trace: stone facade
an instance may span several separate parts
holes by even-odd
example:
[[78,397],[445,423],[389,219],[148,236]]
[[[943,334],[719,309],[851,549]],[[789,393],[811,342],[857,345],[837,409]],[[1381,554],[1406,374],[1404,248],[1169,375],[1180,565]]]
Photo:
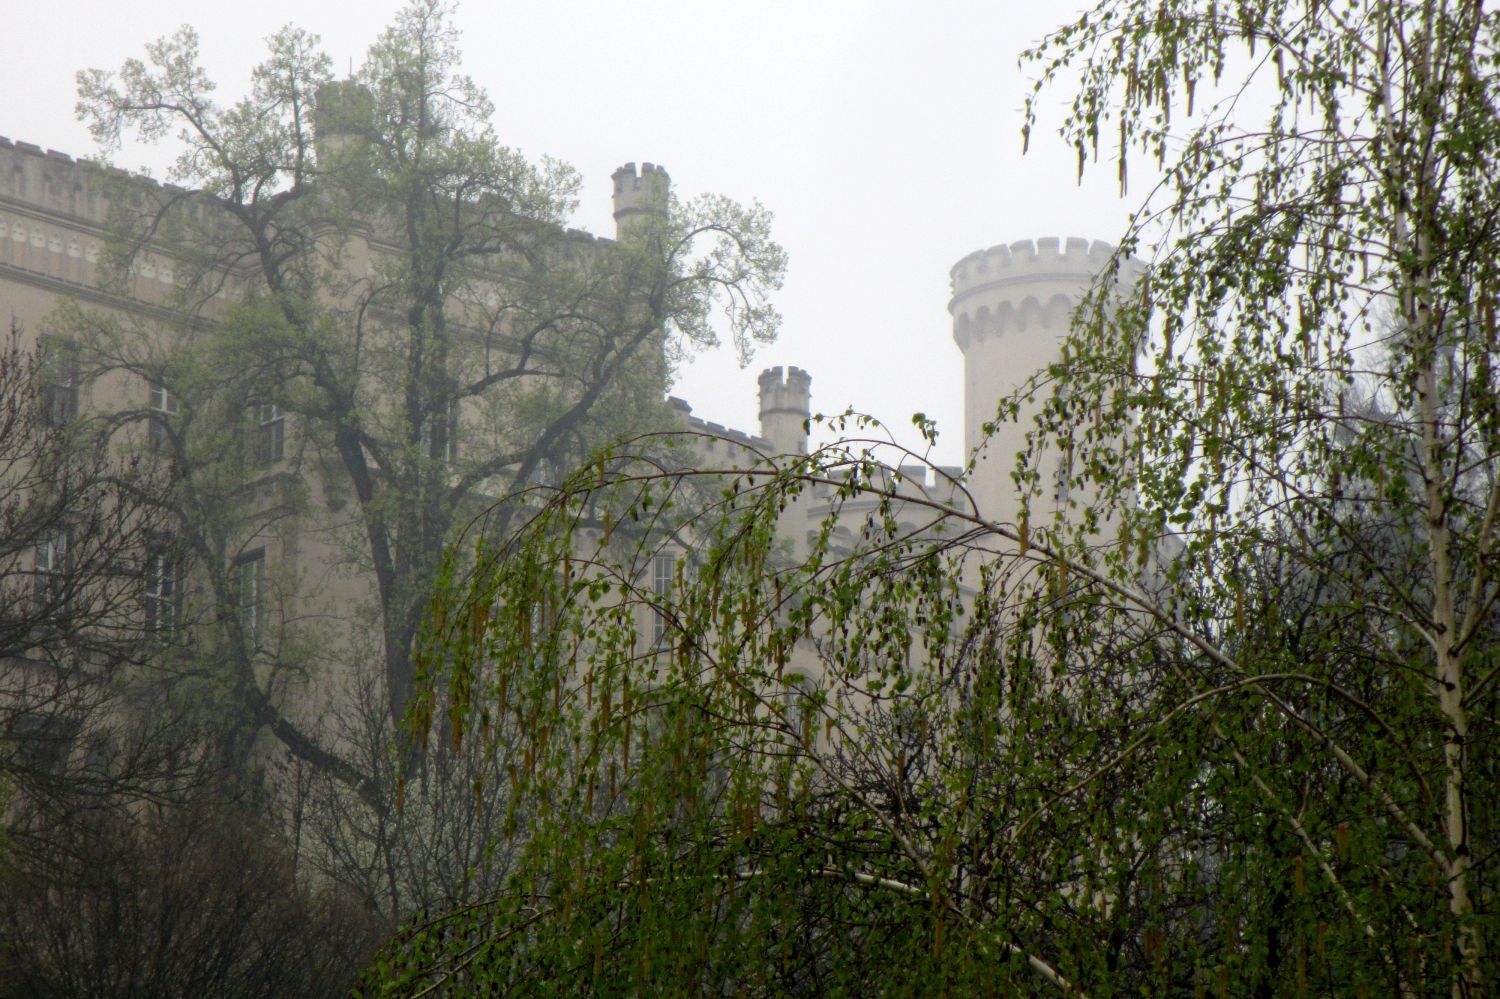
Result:
[[[1015,453],[1024,445],[1025,419],[986,441],[981,427],[993,418],[996,401],[1054,359],[1074,304],[1113,251],[1107,244],[1053,238],[994,247],[968,255],[952,269],[953,337],[965,356],[965,438],[968,449],[983,445],[986,451],[967,487],[983,512],[993,520],[1010,520],[1016,508],[1009,476]],[[162,254],[140,254],[127,274],[106,270],[110,204],[105,181],[121,175],[52,150],[0,138],[0,309],[32,337],[46,330],[51,313],[66,300],[137,317],[166,316],[179,282],[173,261]],[[279,590],[277,613],[285,620],[335,622],[342,642],[358,636],[361,603],[369,600],[369,585],[351,568],[335,537],[341,517],[338,498],[304,482],[314,493],[313,514],[267,521],[261,535],[247,537],[227,556],[262,574],[254,585]],[[751,434],[699,420],[682,399],[668,400],[679,426],[696,434],[695,460],[711,467],[733,468],[753,455],[804,454],[808,446],[807,421],[811,413],[811,376],[798,367],[766,369],[759,377],[760,426]],[[613,173],[614,215],[618,238],[665,209],[671,181],[663,167],[631,163]],[[152,385],[140,378],[116,375],[80,385],[79,410],[98,413],[161,408]],[[911,495],[949,501],[959,470],[910,465],[886,470],[887,480]],[[830,490],[814,490],[787,511],[783,523],[795,550],[832,509]],[[262,507],[272,511],[313,461],[292,472],[268,475],[246,486]],[[369,269],[381,251],[377,239],[363,237],[362,245],[344,249],[344,266]],[[289,420],[272,429],[277,457],[297,447],[297,426]],[[864,513],[858,502],[841,507],[851,537]],[[581,233],[567,233],[585,251],[609,242]],[[227,302],[237,293],[232,275],[217,292]],[[190,195],[167,186],[151,185],[156,196]],[[278,417],[262,413],[261,431]],[[326,142],[338,142],[338,133],[329,129]],[[152,183],[134,178],[125,187]]]

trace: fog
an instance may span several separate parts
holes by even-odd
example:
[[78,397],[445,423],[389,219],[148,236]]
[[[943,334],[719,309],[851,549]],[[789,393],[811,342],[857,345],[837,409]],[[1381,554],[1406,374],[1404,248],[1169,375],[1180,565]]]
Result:
[[[681,371],[673,392],[689,400],[698,416],[746,429],[756,428],[756,374],[768,364],[796,364],[812,373],[814,408],[830,413],[851,406],[900,426],[918,409],[936,418],[944,431],[937,458],[961,460],[961,357],[951,338],[947,312],[948,269],[967,252],[992,244],[1049,235],[1115,240],[1133,203],[1119,199],[1111,163],[1077,181],[1075,155],[1053,136],[1067,94],[1056,93],[1028,156],[1021,155],[1021,107],[1035,72],[1018,66],[1018,53],[1074,11],[1069,5],[946,0],[930,3],[768,0],[707,4],[677,0],[528,2],[460,5],[457,13],[468,70],[494,98],[501,140],[533,157],[552,156],[573,164],[585,179],[576,224],[598,233],[611,232],[609,173],[625,161],[653,161],[668,167],[679,195],[710,191],[769,206],[792,265],[778,304],[785,320],[781,337],[741,369],[727,350],[700,357]],[[134,5],[87,0],[62,7],[30,3],[8,13],[0,91],[11,96],[0,116],[0,134],[81,156],[97,152],[73,113],[75,71],[87,67],[113,69],[144,52],[144,44],[190,22],[201,34],[203,59],[227,101],[241,95],[267,36],[287,22],[318,33],[340,68],[357,63],[398,5],[279,0],[243,7],[160,0]],[[165,153],[137,147],[121,150],[117,163],[165,173]]]

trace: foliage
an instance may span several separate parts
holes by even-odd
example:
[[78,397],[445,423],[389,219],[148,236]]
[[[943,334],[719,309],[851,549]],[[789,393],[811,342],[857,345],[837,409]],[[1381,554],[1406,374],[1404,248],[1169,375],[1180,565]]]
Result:
[[[1126,509],[1121,538],[1150,538],[1175,529],[1186,545],[1176,576],[1192,580],[1174,607],[1182,630],[1213,637],[1221,666],[1241,673],[1317,670],[1311,688],[1256,692],[1280,723],[1302,732],[1352,788],[1320,822],[1365,831],[1364,877],[1329,878],[1352,920],[1372,928],[1395,902],[1406,926],[1387,931],[1408,950],[1374,949],[1393,986],[1415,989],[1455,952],[1453,994],[1479,994],[1493,888],[1480,862],[1494,838],[1491,732],[1496,583],[1489,554],[1500,500],[1495,465],[1494,301],[1497,95],[1498,14],[1479,3],[1367,2],[1320,5],[1107,4],[1035,54],[1049,80],[1085,49],[1096,53],[1063,134],[1083,148],[1099,134],[1107,108],[1120,127],[1121,165],[1130,146],[1172,159],[1150,216],[1139,218],[1128,245],[1155,225],[1165,241],[1136,305],[1111,322],[1096,302],[1068,356],[1083,396],[1098,407],[1092,421],[1055,404],[1043,424],[1083,455],[1100,455],[1100,443],[1128,434],[1130,504],[1100,461],[1086,461],[1078,474]],[[1170,132],[1173,97],[1190,105],[1204,67],[1218,77],[1241,44],[1247,79],[1177,137]],[[1274,581],[1312,579],[1313,607],[1288,614],[1276,588],[1248,586],[1270,564]],[[1338,837],[1290,822],[1309,860],[1332,864]],[[1235,101],[1269,93],[1266,124],[1247,128]],[[1126,368],[1150,372],[1111,393],[1093,372]],[[1364,706],[1381,735],[1343,729]],[[1274,638],[1267,647],[1243,621],[1248,615]],[[1392,883],[1414,886],[1398,903]]]
[[[402,10],[350,81],[334,81],[316,38],[289,27],[274,36],[247,98],[222,105],[197,58],[197,37],[186,27],[113,75],[94,70],[79,74],[79,111],[107,150],[132,132],[148,141],[172,137],[181,151],[171,178],[192,190],[130,183],[114,199],[119,263],[157,254],[171,259],[180,287],[170,318],[74,313],[71,322],[99,371],[124,371],[171,390],[181,407],[171,419],[137,410],[119,417],[165,421],[176,486],[173,502],[207,591],[199,611],[218,678],[217,701],[247,754],[257,732],[270,730],[290,751],[379,809],[391,790],[345,757],[308,716],[282,710],[290,696],[358,665],[374,632],[390,741],[412,695],[412,643],[446,543],[483,506],[532,482],[554,479],[589,449],[619,433],[657,425],[670,353],[713,344],[723,328],[741,352],[775,335],[777,318],[764,296],[779,284],[785,257],[769,235],[767,212],[716,198],[671,202],[616,243],[564,229],[578,183],[570,167],[531,163],[497,141],[489,98],[463,73],[450,9],[436,0],[418,0]],[[264,582],[269,613],[247,628],[239,566],[261,549],[270,553]],[[278,554],[299,545],[316,550],[331,573],[311,581]],[[256,436],[276,413],[285,421],[276,447],[257,447]],[[330,634],[329,620],[349,621],[349,638]]]
[[[1500,502],[1495,374],[1496,34],[1500,17],[1476,2],[1214,3],[1107,0],[1033,52],[1045,85],[1082,68],[1080,91],[1062,131],[1085,163],[1100,135],[1119,129],[1121,165],[1133,149],[1161,158],[1163,183],[1122,244],[1124,254],[1156,246],[1148,276],[1120,303],[1105,274],[1049,373],[1055,394],[1014,400],[1000,411],[1034,415],[1033,446],[1017,470],[1024,501],[1014,522],[887,470],[912,459],[866,440],[745,469],[684,473],[620,449],[571,479],[508,546],[456,561],[436,601],[425,661],[435,680],[414,721],[444,739],[486,739],[458,723],[477,709],[529,736],[509,797],[522,856],[510,890],[418,925],[379,964],[369,988],[403,994],[491,987],[509,994],[956,994],[1483,995],[1499,974],[1493,954],[1497,829],[1495,531]],[[685,565],[667,596],[650,587],[646,559],[664,545]],[[815,538],[777,541],[783,516],[810,506],[827,513]],[[1052,522],[1032,521],[1059,459],[1069,501]],[[722,485],[721,502],[698,512],[679,492],[690,481]],[[640,637],[653,612],[665,615],[668,637],[654,648]],[[1246,125],[1246,109],[1261,98],[1269,120]]]

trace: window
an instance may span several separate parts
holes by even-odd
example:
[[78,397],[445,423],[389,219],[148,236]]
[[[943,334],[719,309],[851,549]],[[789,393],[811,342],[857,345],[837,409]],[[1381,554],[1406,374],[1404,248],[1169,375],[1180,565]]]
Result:
[[446,416],[440,416],[435,413],[430,413],[424,418],[421,429],[420,446],[423,456],[449,463],[455,459],[456,452],[457,408],[456,404],[450,404]]
[[27,768],[37,772],[57,774],[61,771],[76,740],[80,727],[78,721],[56,714],[43,714],[39,710],[23,710],[12,715],[7,733],[9,742],[19,761]]
[[67,531],[59,531],[35,546],[35,596],[38,603],[45,606],[56,606],[65,602],[67,583],[66,577],[69,542]]
[[673,589],[676,558],[672,553],[654,555],[652,562],[652,584],[653,604],[652,643],[654,647],[659,647],[664,643],[667,627],[667,619],[664,609]]
[[176,558],[165,548],[152,548],[147,552],[145,579],[145,613],[147,630],[160,633],[171,633],[177,629],[180,619],[180,567]]
[[235,560],[232,582],[236,590],[238,610],[241,624],[246,636],[254,644],[258,645],[263,633],[267,609],[266,604],[265,552],[259,549],[241,556]]
[[41,370],[43,381],[39,395],[42,420],[48,427],[61,427],[75,420],[78,415],[79,396],[77,362],[70,344],[57,344],[44,347]]
[[258,403],[253,408],[257,422],[254,451],[256,465],[266,466],[282,460],[284,455],[285,423],[284,415],[277,403]]
[[175,397],[165,385],[153,384],[150,391],[150,400],[149,407],[152,411],[148,427],[148,441],[152,450],[162,452],[171,448],[168,433],[169,418],[180,412]]

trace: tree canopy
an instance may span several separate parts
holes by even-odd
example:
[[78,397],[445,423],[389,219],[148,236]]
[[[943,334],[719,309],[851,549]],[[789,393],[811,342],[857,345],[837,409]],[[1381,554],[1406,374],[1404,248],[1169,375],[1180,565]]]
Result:
[[[168,143],[178,155],[164,184],[98,169],[88,179],[109,213],[106,294],[61,306],[49,324],[72,351],[80,380],[111,386],[113,409],[85,414],[163,488],[138,500],[161,527],[153,548],[174,589],[173,616],[145,652],[168,670],[175,723],[204,741],[229,792],[284,812],[297,857],[396,919],[498,883],[506,864],[486,848],[497,834],[492,816],[471,806],[469,787],[503,779],[504,752],[417,761],[398,727],[414,698],[414,643],[448,543],[485,508],[497,533],[528,510],[527,487],[557,481],[601,444],[675,421],[663,400],[673,365],[687,353],[724,344],[742,356],[775,336],[780,319],[768,302],[786,267],[765,209],[714,195],[677,198],[662,171],[646,174],[615,239],[568,229],[579,179],[565,163],[529,160],[496,136],[491,99],[465,74],[450,3],[416,0],[401,10],[348,79],[336,79],[317,38],[292,26],[275,33],[242,98],[225,100],[200,60],[197,34],[186,26],[112,72],[90,69],[78,74],[78,112],[107,154],[132,141]],[[161,300],[132,297],[144,269],[169,276]]]
[[[336,762],[282,714],[263,678],[323,668],[307,660],[307,642],[330,649],[288,619],[244,631],[237,565],[264,539],[320,516],[338,524],[329,547],[374,582],[370,605],[388,713],[399,718],[411,697],[411,644],[444,544],[482,506],[533,481],[547,480],[617,433],[659,425],[670,357],[729,337],[739,352],[774,336],[778,319],[765,296],[779,284],[785,257],[769,235],[767,212],[710,195],[682,203],[661,189],[656,211],[616,243],[565,229],[578,183],[571,168],[549,161],[535,166],[496,139],[491,101],[463,72],[448,6],[434,0],[405,7],[349,81],[335,81],[316,38],[292,27],[277,33],[245,99],[219,104],[190,27],[148,46],[147,60],[128,60],[117,74],[79,73],[79,112],[107,150],[132,132],[147,141],[172,137],[181,151],[170,178],[182,188],[130,186],[116,200],[119,263],[153,252],[172,258],[180,288],[172,319],[73,313],[71,324],[97,370],[126,370],[172,393],[179,414],[137,413],[161,423],[177,476],[177,511],[197,567],[207,575],[228,661],[252,728],[270,725],[296,753],[337,770]],[[309,596],[292,577],[271,575],[269,584],[290,606]],[[244,484],[260,478],[278,484],[275,502],[245,497]]]

